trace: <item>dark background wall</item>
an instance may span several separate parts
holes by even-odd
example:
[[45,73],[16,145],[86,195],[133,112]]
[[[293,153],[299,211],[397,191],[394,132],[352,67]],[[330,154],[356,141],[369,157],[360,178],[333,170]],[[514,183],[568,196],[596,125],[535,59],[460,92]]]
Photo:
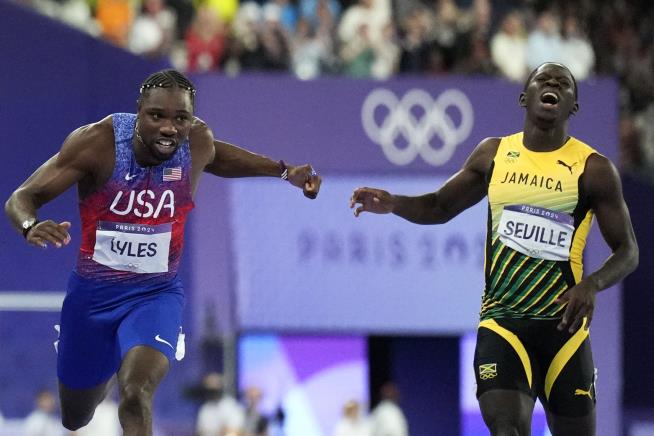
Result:
[[654,204],[654,188],[650,185],[632,177],[624,177],[623,184],[625,198],[630,208],[631,216],[640,249],[640,266],[624,282],[623,308],[624,380],[624,405],[630,408],[648,409],[651,415],[654,411],[654,378],[651,374],[654,357],[654,330],[651,326],[654,301],[654,221],[651,208]]
[[373,336],[368,339],[368,351],[370,362],[370,398],[373,405],[379,401],[380,387],[391,380],[397,387],[400,394],[400,404],[407,416],[411,434],[420,435],[438,434],[447,435],[460,435],[459,388],[459,337],[415,337]]

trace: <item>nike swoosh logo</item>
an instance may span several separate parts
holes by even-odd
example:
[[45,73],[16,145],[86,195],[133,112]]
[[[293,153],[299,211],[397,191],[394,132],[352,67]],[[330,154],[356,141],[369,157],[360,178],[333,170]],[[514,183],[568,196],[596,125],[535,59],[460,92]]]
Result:
[[137,176],[138,176],[138,174],[134,174],[130,175],[129,172],[127,175],[126,173],[125,179],[126,181],[130,181],[131,180]]
[[163,343],[167,345],[173,349],[173,350],[175,349],[172,345],[172,344],[165,340],[160,337],[160,335],[156,335],[155,338],[156,341]]

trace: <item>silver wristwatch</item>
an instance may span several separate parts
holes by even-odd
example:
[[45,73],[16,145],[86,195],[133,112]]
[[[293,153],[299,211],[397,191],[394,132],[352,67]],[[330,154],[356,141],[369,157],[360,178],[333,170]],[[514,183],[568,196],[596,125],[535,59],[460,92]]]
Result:
[[23,221],[21,225],[22,229],[22,233],[24,237],[27,237],[27,234],[32,227],[37,224],[37,219],[33,217],[27,219]]

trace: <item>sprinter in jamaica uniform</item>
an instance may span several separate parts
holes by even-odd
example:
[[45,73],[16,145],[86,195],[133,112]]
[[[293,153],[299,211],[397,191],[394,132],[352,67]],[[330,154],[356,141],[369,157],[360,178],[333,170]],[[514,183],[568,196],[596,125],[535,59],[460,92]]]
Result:
[[[526,111],[523,131],[506,137],[485,139],[474,150],[461,169],[436,192],[414,197],[394,195],[382,190],[364,187],[354,190],[350,203],[357,217],[363,212],[391,213],[419,224],[442,224],[488,196],[489,214],[485,267],[486,282],[481,309],[474,366],[477,382],[477,394],[483,417],[492,435],[529,435],[535,398],[539,398],[546,409],[549,426],[554,436],[569,435],[582,436],[595,434],[595,373],[589,341],[589,327],[592,319],[596,293],[618,282],[635,269],[638,263],[638,249],[617,171],[611,162],[592,148],[568,134],[568,118],[578,110],[576,82],[569,70],[561,64],[546,63],[534,70],[527,80],[518,102]],[[597,220],[602,234],[612,253],[600,269],[588,275],[583,276],[582,251],[594,216]]]

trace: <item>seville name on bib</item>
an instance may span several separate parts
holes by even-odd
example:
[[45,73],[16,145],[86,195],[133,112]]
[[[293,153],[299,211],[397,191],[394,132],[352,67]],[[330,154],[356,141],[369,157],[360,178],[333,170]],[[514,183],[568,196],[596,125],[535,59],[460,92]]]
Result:
[[571,242],[574,231],[574,221],[572,216],[568,214],[530,205],[512,205],[504,207],[500,221],[498,231],[500,241],[509,247],[526,255],[537,258],[558,261],[565,261],[569,259]]

